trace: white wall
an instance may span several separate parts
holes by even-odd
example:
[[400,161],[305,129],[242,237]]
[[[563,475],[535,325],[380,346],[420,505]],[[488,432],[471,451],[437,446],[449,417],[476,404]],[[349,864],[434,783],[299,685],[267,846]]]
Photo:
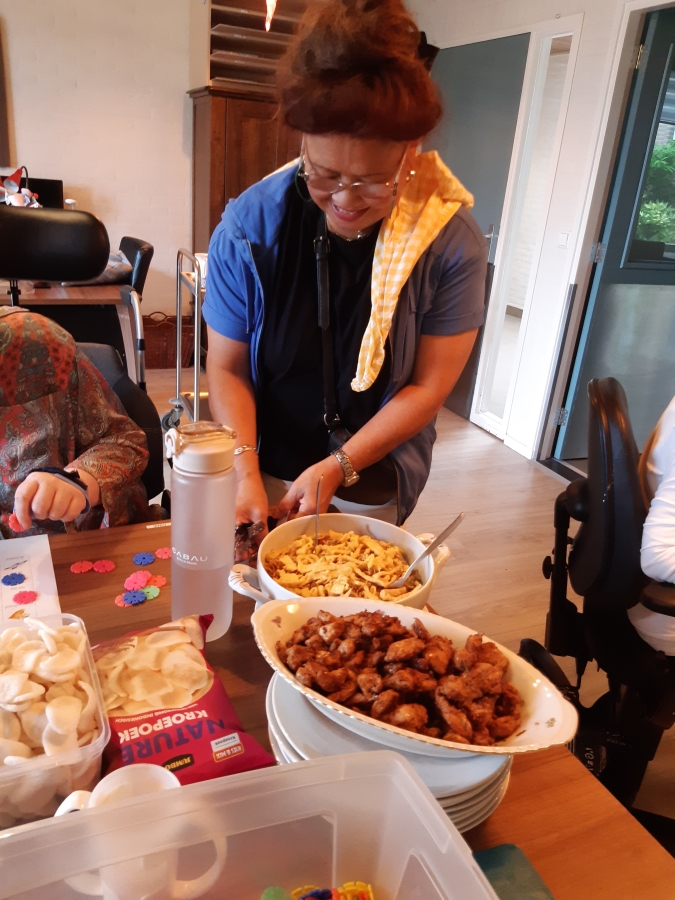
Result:
[[78,207],[100,216],[108,230],[113,248],[126,233],[154,244],[155,254],[144,293],[143,313],[155,310],[172,311],[175,303],[175,261],[177,248],[191,245],[191,102],[188,97],[190,62],[190,0],[0,0],[0,22],[3,34],[10,93],[10,147],[12,164],[26,165],[32,176],[63,179],[66,196],[78,200]]
[[[581,308],[588,278],[590,245],[597,231],[602,203],[589,201],[597,184],[600,195],[606,182],[610,154],[606,151],[617,123],[608,122],[608,99],[616,82],[622,92],[631,65],[630,54],[625,54],[617,71],[613,70],[617,51],[623,40],[622,24],[627,11],[648,6],[639,0],[473,0],[408,0],[408,5],[431,43],[444,48],[531,30],[535,24],[579,14],[583,16],[566,121],[531,305],[523,320],[524,338],[517,361],[518,373],[507,422],[505,443],[529,457],[536,455],[542,429],[546,426],[545,415],[568,284],[578,282],[576,316]],[[567,248],[558,247],[558,234],[570,234]]]

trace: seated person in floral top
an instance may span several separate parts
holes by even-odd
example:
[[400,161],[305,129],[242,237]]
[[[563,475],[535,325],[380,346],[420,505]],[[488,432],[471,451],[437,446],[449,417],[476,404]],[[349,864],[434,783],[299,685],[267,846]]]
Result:
[[78,350],[72,337],[53,321],[20,308],[0,307],[0,529],[4,537],[65,531],[65,523],[73,522],[78,530],[126,524],[151,518],[145,489],[140,479],[149,459],[145,433],[126,416],[119,401],[95,367]]

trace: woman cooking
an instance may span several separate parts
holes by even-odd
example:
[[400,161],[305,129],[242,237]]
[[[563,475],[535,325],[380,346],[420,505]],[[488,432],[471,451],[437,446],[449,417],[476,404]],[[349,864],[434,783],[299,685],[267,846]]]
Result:
[[228,205],[209,247],[209,274],[204,313],[209,329],[208,377],[212,415],[237,430],[237,523],[267,521],[267,515],[314,513],[319,482],[321,512],[333,504],[341,511],[358,512],[401,524],[410,515],[427,480],[435,437],[434,418],[464,367],[483,319],[486,261],[485,242],[468,210],[474,200],[434,153],[420,153],[417,146],[442,117],[437,92],[419,54],[420,34],[400,0],[327,0],[309,6],[280,68],[278,80],[281,114],[287,125],[303,134],[300,159],[253,186]]

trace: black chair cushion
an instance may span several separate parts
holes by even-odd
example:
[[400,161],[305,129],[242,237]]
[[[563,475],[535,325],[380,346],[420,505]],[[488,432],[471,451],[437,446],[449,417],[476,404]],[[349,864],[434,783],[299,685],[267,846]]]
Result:
[[569,579],[574,590],[585,598],[584,609],[625,610],[636,604],[646,580],[640,568],[640,551],[643,526],[646,512],[638,477],[638,453],[630,422],[625,392],[615,378],[593,379],[589,384],[589,447],[587,484],[588,498],[586,502],[581,489],[577,498],[585,516],[575,538],[569,559]]
[[164,490],[164,452],[163,435],[159,415],[152,401],[145,392],[129,378],[118,353],[114,348],[106,344],[78,343],[78,347],[89,359],[103,376],[120,400],[127,414],[146,434],[149,452],[148,465],[142,477],[149,499],[153,498]]
[[84,281],[97,277],[106,267],[110,250],[108,236],[104,225],[90,213],[53,209],[16,208],[0,203],[0,278],[40,281]]
[[675,585],[668,583],[662,583],[650,581],[643,590],[640,599],[643,605],[652,611],[666,615],[675,617]]

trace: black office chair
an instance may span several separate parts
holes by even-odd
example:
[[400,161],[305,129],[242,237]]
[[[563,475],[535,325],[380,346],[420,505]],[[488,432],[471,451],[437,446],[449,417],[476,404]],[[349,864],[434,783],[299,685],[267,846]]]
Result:
[[122,404],[127,414],[146,434],[150,456],[147,467],[142,477],[149,498],[153,498],[164,490],[164,477],[163,468],[164,456],[163,449],[164,443],[160,419],[156,408],[146,392],[130,379],[117,351],[110,345],[90,343],[78,343],[78,347],[88,358],[103,376]]
[[[675,616],[675,587],[651,584],[640,569],[640,547],[646,511],[638,477],[638,454],[623,389],[616,379],[606,378],[589,382],[589,445],[587,477],[572,482],[556,499],[554,513],[555,545],[552,557],[544,559],[543,575],[551,580],[550,603],[546,626],[546,650],[534,640],[523,640],[519,653],[548,676],[578,708],[581,724],[573,746],[574,752],[620,801],[630,807],[663,733],[675,720],[675,659],[654,650],[639,637],[625,612],[639,602]],[[580,704],[578,691],[586,666],[593,659],[608,676],[609,691],[589,709]],[[552,656],[572,656],[576,661],[577,685],[572,686]],[[566,598],[568,579],[575,592],[583,597],[582,610]],[[574,539],[568,537],[571,518],[581,523]]]
[[119,248],[132,266],[132,271],[130,283],[133,289],[142,297],[144,287],[152,258],[154,254],[154,249],[153,245],[139,239],[128,236],[121,238]]

